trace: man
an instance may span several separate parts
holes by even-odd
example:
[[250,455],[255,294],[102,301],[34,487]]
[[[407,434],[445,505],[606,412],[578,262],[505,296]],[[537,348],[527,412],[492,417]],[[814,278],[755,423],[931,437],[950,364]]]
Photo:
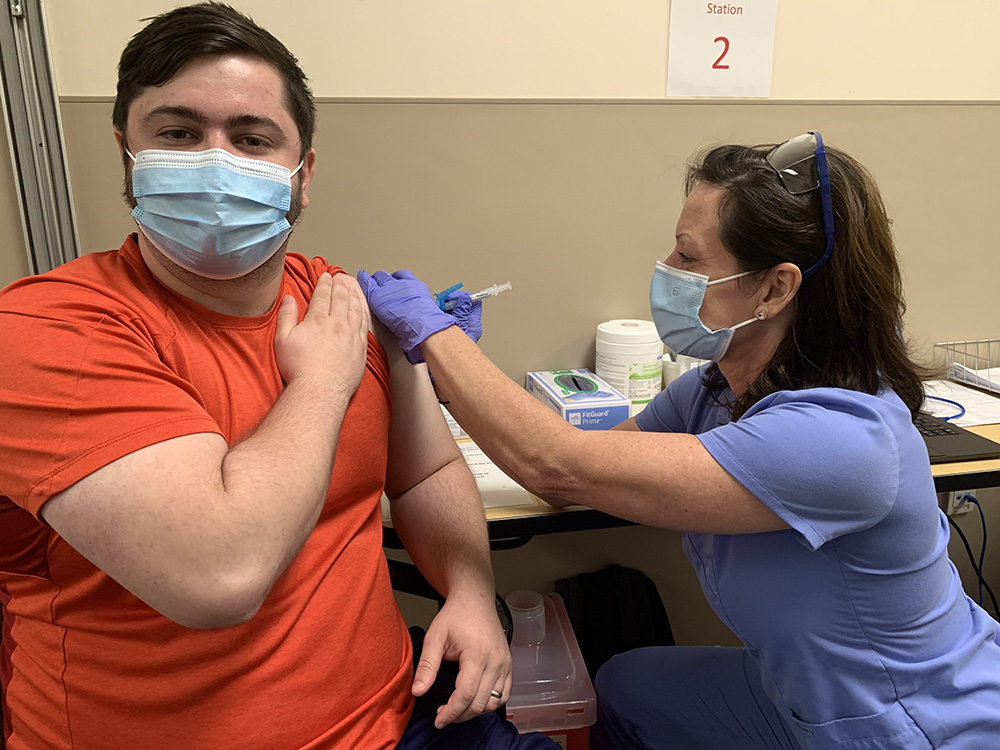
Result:
[[[277,39],[228,6],[205,2],[159,15],[132,39],[121,57],[113,126],[125,165],[126,195],[139,229],[116,251],[88,255],[41,276],[21,280],[0,293],[0,423],[0,601],[5,609],[1,658],[7,750],[47,748],[275,748],[552,747],[545,737],[523,738],[493,713],[510,690],[511,661],[495,611],[484,521],[475,484],[440,415],[425,370],[409,364],[394,343],[382,348],[368,331],[368,309],[355,282],[325,260],[287,252],[288,235],[307,198],[315,167],[312,96],[295,59]],[[447,600],[428,631],[415,675],[409,637],[393,598],[381,546],[380,496],[385,488],[395,525],[417,565]],[[455,686],[432,698],[441,659],[460,660]]]

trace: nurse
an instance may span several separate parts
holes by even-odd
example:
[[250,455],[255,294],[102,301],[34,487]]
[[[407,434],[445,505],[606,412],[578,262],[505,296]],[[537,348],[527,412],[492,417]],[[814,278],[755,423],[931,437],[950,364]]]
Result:
[[712,362],[673,381],[642,413],[609,432],[575,430],[501,373],[464,332],[477,311],[463,298],[456,307],[462,323],[440,311],[424,284],[407,272],[358,274],[373,311],[399,339],[412,361],[427,360],[439,398],[486,453],[526,488],[555,506],[581,504],[650,526],[682,530],[686,553],[714,610],[743,642],[740,648],[666,647],[634,651],[612,658],[597,675],[599,715],[592,748],[928,750],[975,750],[1000,746],[1000,626],[966,596],[947,554],[948,527],[937,501],[924,442],[911,422],[923,399],[924,370],[911,359],[902,337],[902,281],[885,209],[872,176],[856,161],[810,132],[773,147],[722,146],[708,151],[688,168],[674,251],[652,270],[651,315],[664,342],[675,351]]

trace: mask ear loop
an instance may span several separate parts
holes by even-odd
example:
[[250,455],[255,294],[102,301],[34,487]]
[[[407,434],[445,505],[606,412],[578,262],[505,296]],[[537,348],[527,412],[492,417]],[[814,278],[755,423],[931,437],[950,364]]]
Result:
[[735,331],[752,323],[763,319],[758,315],[735,325],[731,326],[730,330],[735,332]]
[[751,270],[726,277],[706,282],[706,287],[737,279],[756,273],[758,271]]

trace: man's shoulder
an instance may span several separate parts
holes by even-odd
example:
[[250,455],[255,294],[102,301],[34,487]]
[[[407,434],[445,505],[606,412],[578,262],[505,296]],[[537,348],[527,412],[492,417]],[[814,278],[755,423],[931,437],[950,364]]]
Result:
[[332,273],[344,271],[341,267],[333,265],[324,257],[316,255],[311,258],[299,253],[289,251],[285,256],[285,273],[295,276],[308,276],[315,279],[326,270]]
[[318,256],[309,257],[299,253],[290,251],[285,255],[284,272],[287,278],[298,285],[306,287],[310,290],[314,287],[319,275],[324,272],[337,273],[345,272],[340,267],[329,263],[324,257]]
[[28,311],[35,315],[59,310],[88,309],[113,313],[117,308],[130,309],[150,294],[148,272],[135,261],[138,256],[133,237],[129,237],[120,249],[85,254],[47,272],[19,279],[0,291],[0,312],[15,313]]

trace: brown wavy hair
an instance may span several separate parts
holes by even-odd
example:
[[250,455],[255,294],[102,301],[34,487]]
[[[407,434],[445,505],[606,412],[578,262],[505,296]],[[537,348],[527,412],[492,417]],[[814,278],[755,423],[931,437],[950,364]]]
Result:
[[301,159],[311,150],[315,128],[316,112],[313,97],[306,78],[295,57],[279,40],[248,17],[225,3],[205,2],[177,8],[147,20],[152,21],[133,37],[123,51],[118,66],[117,93],[112,116],[114,128],[125,137],[129,106],[147,87],[164,85],[185,65],[196,58],[212,55],[241,55],[258,59],[271,64],[278,70],[284,82],[285,103],[296,124],[301,144]]
[[[902,335],[905,308],[901,274],[886,210],[874,178],[857,160],[840,150],[826,146],[834,215],[834,243],[831,258],[808,278],[804,279],[795,297],[794,321],[766,367],[741,396],[724,401],[734,421],[762,398],[777,391],[831,386],[872,394],[890,387],[915,415],[925,399],[922,381],[938,373],[914,360]],[[707,150],[687,166],[685,196],[700,182],[723,189],[719,204],[719,236],[726,249],[736,258],[738,271],[765,270],[787,261],[806,271],[821,257],[827,245],[819,189],[796,196],[786,191],[765,159],[774,145],[743,146],[729,145]],[[703,382],[715,399],[721,400],[729,385],[714,362],[704,373]],[[762,277],[754,274],[738,279],[745,291],[751,291]]]

